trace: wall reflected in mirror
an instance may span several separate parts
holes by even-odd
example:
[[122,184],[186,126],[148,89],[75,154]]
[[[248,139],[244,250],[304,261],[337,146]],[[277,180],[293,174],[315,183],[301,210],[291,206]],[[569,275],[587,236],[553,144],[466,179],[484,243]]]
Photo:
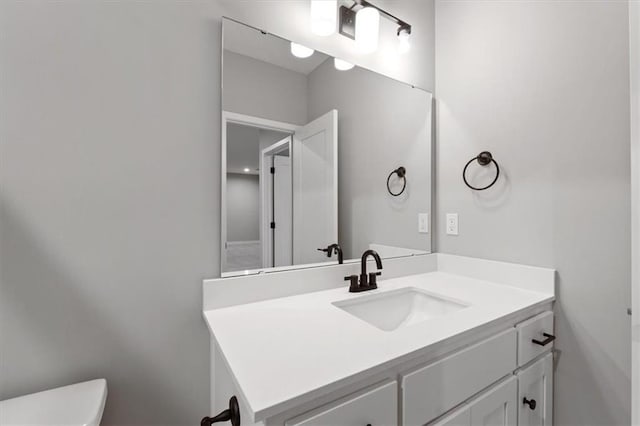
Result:
[[[328,256],[327,247],[338,243],[345,259],[356,259],[368,248],[376,249],[383,258],[429,253],[431,249],[431,234],[419,228],[419,215],[431,214],[431,93],[345,62],[229,19],[224,19],[222,133],[222,266],[223,276],[255,272],[271,268],[338,263],[335,250]],[[400,196],[390,195],[401,190],[405,182],[394,173],[387,182],[390,173],[401,166],[406,169],[406,187]]]

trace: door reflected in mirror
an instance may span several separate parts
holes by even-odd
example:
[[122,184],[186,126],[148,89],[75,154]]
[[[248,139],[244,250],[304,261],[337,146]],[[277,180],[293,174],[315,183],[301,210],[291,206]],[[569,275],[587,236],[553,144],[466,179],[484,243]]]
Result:
[[[419,228],[419,218],[430,217],[431,183],[431,94],[427,92],[359,67],[337,67],[333,58],[316,50],[304,57],[296,56],[289,41],[225,18],[223,25],[224,38],[223,61],[222,207],[222,275],[227,276],[295,266],[304,267],[337,263],[337,252],[325,248],[339,243],[345,259],[353,259],[369,248],[377,250],[383,258],[429,253],[431,249],[430,235]],[[387,189],[388,174],[401,166],[406,169],[406,183],[392,175]],[[391,195],[406,184],[405,190],[398,196]]]

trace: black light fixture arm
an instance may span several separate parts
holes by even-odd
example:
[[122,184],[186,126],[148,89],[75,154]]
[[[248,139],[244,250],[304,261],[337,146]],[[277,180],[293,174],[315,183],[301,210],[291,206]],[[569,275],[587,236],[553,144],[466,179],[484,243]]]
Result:
[[411,25],[397,17],[391,14],[385,10],[379,7],[374,5],[366,0],[353,0],[355,4],[359,5],[363,7],[370,7],[376,9],[382,16],[398,25],[399,27],[397,33],[399,34],[402,30],[407,31],[408,34],[411,34]]

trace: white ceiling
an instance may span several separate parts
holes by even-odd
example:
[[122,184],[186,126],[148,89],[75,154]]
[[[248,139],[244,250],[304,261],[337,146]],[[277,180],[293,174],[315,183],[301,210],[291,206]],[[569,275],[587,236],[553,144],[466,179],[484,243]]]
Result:
[[298,58],[293,56],[290,51],[290,42],[270,34],[264,34],[260,31],[245,25],[228,20],[224,21],[224,49],[253,58],[303,74],[307,75],[311,72],[323,62],[329,58],[329,56],[316,51],[313,55],[308,58]]

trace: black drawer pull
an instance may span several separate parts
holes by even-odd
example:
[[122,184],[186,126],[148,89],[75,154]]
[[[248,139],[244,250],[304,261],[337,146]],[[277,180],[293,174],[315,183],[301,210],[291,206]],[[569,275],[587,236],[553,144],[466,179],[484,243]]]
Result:
[[230,421],[233,426],[240,426],[240,412],[236,396],[232,396],[229,401],[229,408],[223,411],[217,415],[213,417],[204,417],[201,421],[201,426],[211,426],[213,423]]
[[537,403],[534,399],[528,400],[525,396],[523,399],[523,403],[524,405],[528,405],[531,410],[535,410],[537,405]]
[[536,339],[532,339],[532,341],[533,343],[541,346],[545,346],[550,343],[554,341],[556,338],[555,336],[547,333],[543,333],[543,335],[545,338],[545,339],[541,341]]

